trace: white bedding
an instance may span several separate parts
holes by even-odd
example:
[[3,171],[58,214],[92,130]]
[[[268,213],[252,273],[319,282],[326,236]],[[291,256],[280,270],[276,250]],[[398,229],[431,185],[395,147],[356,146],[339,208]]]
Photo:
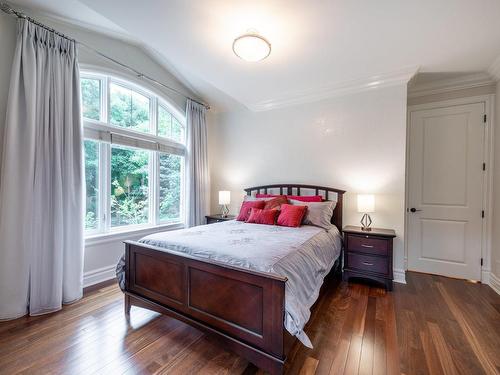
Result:
[[[303,329],[310,316],[310,309],[316,300],[324,278],[330,271],[341,250],[341,237],[337,228],[333,227],[328,231],[318,227],[307,225],[296,228],[245,223],[236,221],[228,221],[219,223],[194,227],[181,230],[156,233],[142,238],[139,242],[158,247],[180,252],[201,258],[209,259],[240,267],[279,274],[288,278],[285,288],[285,328],[293,335],[298,337],[304,345],[312,348],[312,344]],[[123,274],[117,269],[118,278],[123,280]]]

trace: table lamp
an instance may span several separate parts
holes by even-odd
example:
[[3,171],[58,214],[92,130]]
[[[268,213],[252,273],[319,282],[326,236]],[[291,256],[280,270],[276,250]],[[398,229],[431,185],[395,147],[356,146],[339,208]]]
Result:
[[360,222],[362,226],[362,230],[367,231],[371,231],[370,225],[372,224],[372,220],[369,214],[375,212],[374,205],[375,207],[374,195],[370,194],[358,194],[357,199],[357,204],[358,212],[363,214],[362,218]]
[[221,205],[221,216],[225,218],[228,214],[229,212],[228,206],[230,203],[230,191],[219,191],[219,205]]

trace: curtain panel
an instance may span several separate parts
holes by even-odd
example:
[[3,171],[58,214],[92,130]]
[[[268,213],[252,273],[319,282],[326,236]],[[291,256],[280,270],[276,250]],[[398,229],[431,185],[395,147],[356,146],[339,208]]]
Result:
[[187,156],[187,181],[186,185],[187,207],[187,225],[190,227],[205,224],[205,216],[207,212],[209,189],[208,147],[207,142],[206,107],[188,99],[186,104]]
[[27,314],[36,315],[59,310],[63,303],[70,303],[82,297],[83,252],[84,247],[83,200],[83,188],[84,178],[79,73],[75,42],[61,37],[26,20],[20,20],[15,54],[12,68],[5,127],[0,180],[0,319],[14,318]]

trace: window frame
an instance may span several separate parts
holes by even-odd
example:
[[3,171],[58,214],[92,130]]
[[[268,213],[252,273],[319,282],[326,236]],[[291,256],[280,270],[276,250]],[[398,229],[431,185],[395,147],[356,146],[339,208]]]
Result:
[[[177,227],[184,225],[186,214],[185,190],[186,178],[185,168],[187,151],[186,142],[186,118],[163,96],[131,81],[109,73],[100,73],[92,70],[81,70],[80,78],[100,80],[100,115],[98,120],[83,118],[83,110],[82,115],[84,134],[83,140],[98,141],[99,157],[98,176],[99,180],[97,229],[85,230],[85,238],[94,238],[104,236],[112,236],[122,233],[139,231],[149,228],[172,226]],[[150,152],[149,165],[148,222],[143,224],[134,224],[115,227],[111,227],[111,151],[113,144]],[[112,83],[141,94],[149,99],[149,133],[110,124],[110,87]],[[177,155],[181,156],[180,217],[178,221],[160,221],[160,190],[159,186],[160,178],[160,153]],[[184,143],[162,136],[158,136],[158,109],[160,105],[170,113],[183,127]],[[118,142],[113,142],[113,137],[118,138]],[[132,144],[127,144],[129,140]]]

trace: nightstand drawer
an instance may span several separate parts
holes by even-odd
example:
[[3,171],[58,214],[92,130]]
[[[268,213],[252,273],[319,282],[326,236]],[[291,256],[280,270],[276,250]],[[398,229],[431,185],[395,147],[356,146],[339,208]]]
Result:
[[378,273],[384,274],[388,274],[388,263],[386,258],[374,256],[365,255],[354,253],[347,253],[347,265],[349,268],[368,271]]
[[352,235],[350,233],[348,236],[348,242],[347,246],[349,251],[356,251],[368,253],[373,254],[384,255],[388,255],[388,242],[386,239],[374,238],[363,236]]

